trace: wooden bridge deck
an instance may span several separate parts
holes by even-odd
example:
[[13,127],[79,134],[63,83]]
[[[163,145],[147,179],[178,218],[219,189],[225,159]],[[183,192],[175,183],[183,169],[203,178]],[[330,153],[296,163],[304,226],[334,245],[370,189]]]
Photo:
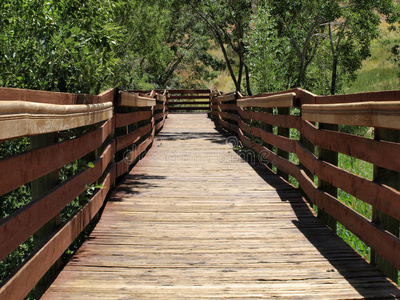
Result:
[[158,135],[150,152],[133,170],[113,193],[95,230],[44,295],[42,299],[201,299],[231,298],[244,299],[254,298],[309,299],[359,299],[363,298],[392,299],[400,296],[400,291],[374,268],[358,256],[318,220],[296,190],[258,164],[251,165],[242,161],[225,142],[226,138],[216,131],[213,124],[205,115],[196,114],[170,115],[163,131]]

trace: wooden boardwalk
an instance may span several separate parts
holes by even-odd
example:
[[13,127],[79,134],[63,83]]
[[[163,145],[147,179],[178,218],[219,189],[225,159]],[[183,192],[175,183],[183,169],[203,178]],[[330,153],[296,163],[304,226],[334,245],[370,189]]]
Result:
[[392,299],[400,296],[399,289],[361,258],[318,220],[296,190],[258,164],[247,164],[225,142],[226,138],[216,131],[213,123],[202,114],[177,114],[169,116],[164,129],[156,138],[153,146],[149,153],[114,191],[95,230],[44,295],[43,299],[208,299],[226,298],[247,299],[275,298],[286,299],[361,299],[365,298]]

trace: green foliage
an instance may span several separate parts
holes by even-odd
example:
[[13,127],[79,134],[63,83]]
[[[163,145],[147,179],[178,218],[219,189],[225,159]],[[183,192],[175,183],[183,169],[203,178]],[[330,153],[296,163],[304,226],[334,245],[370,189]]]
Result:
[[[0,196],[0,220],[8,216],[31,201],[31,193],[30,184],[22,186],[15,190]],[[0,283],[12,272],[30,255],[33,250],[33,239],[31,237],[0,262]],[[29,138],[21,138],[19,139],[5,141],[0,144],[0,158],[2,158],[28,151],[30,148],[30,143]]]
[[0,84],[4,86],[68,92],[75,92],[98,93],[105,79],[112,74],[112,69],[117,61],[114,50],[121,35],[119,30],[112,21],[112,7],[104,4],[99,0],[83,1],[46,1],[42,0],[24,1],[6,1],[2,2],[2,30],[0,34],[0,66],[3,71],[0,75]]
[[[25,205],[31,201],[30,184],[21,186],[17,189],[6,194],[0,196],[0,219],[4,218],[16,210]],[[0,144],[0,158],[2,158],[21,153],[28,151],[30,148],[30,143],[29,138],[22,138],[18,139],[5,141]]]
[[247,93],[251,95],[251,91],[249,77],[249,70],[245,60],[246,47],[245,46],[245,37],[249,30],[251,17],[253,13],[253,1],[249,0],[245,0],[235,1],[231,0],[222,2],[201,0],[197,1],[187,1],[184,2],[198,18],[209,30],[209,38],[214,40],[215,44],[221,49],[226,66],[237,91],[241,91],[243,83],[242,80],[244,75],[246,78],[246,83]]
[[394,22],[398,17],[398,3],[390,1],[359,1],[355,0],[341,1],[304,0],[300,1],[271,1],[267,0],[259,7],[258,14],[253,16],[252,32],[249,36],[247,60],[251,61],[253,86],[260,91],[271,91],[282,90],[296,86],[304,88],[318,94],[334,94],[343,88],[343,84],[356,78],[357,71],[361,68],[363,60],[370,56],[370,41],[378,36],[378,27],[381,21],[381,17],[378,13],[386,15],[389,22]]
[[[97,94],[101,91],[114,86],[120,86],[127,89],[136,88],[150,89],[156,87],[163,88],[173,82],[179,82],[175,72],[182,63],[190,64],[201,60],[215,63],[206,54],[210,46],[206,38],[205,27],[200,25],[190,13],[177,1],[139,1],[115,0],[111,1],[89,0],[82,1],[26,0],[4,0],[0,4],[0,67],[2,71],[0,75],[0,86],[68,92],[75,92]],[[204,63],[195,73],[200,77],[212,78]]]

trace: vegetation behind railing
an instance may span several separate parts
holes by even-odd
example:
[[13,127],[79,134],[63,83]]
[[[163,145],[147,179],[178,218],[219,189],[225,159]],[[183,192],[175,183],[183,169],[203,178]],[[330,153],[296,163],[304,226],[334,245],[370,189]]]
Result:
[[[400,264],[400,242],[399,237],[400,203],[399,181],[400,161],[400,91],[331,96],[317,96],[298,88],[284,92],[258,95],[251,97],[243,97],[238,93],[223,95],[217,92],[213,94],[211,102],[211,114],[223,128],[237,135],[243,146],[258,153],[259,159],[284,178],[300,188],[306,199],[313,205],[319,217],[335,232],[338,224],[356,236],[372,250],[370,261],[375,264],[389,277],[397,283]],[[340,167],[338,163],[338,154],[373,164],[373,178],[366,178]],[[348,125],[369,127],[373,128],[374,139],[341,132],[338,129]],[[355,205],[338,199],[338,192],[354,196],[356,202],[361,202],[373,209],[370,218],[357,211]]]
[[[116,179],[127,173],[151,145],[155,135],[163,126],[168,113],[166,109],[166,90],[160,93],[152,92],[148,95],[127,92],[111,89],[98,96],[69,94],[1,88],[0,93],[0,138],[4,148],[17,139],[24,138],[26,142],[23,153],[14,153],[0,158],[0,191],[2,207],[8,195],[21,187],[25,187],[29,191],[24,202],[7,208],[7,212],[0,221],[0,253],[2,280],[0,291],[0,299],[22,299],[36,286],[36,297],[40,296],[60,265],[60,258],[74,242],[97,217]],[[8,278],[4,278],[13,268],[17,261],[23,261]],[[20,191],[13,194],[14,200],[19,201]]]

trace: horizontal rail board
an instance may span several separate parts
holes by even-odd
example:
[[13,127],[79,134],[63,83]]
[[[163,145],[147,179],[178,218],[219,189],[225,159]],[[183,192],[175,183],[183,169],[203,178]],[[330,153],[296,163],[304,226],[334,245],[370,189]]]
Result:
[[145,126],[143,126],[130,133],[123,136],[118,137],[116,140],[116,151],[119,151],[127,147],[132,145],[138,141],[145,135],[149,133],[150,132],[152,128],[152,124],[148,124]]
[[258,121],[275,126],[289,128],[294,128],[301,131],[301,118],[296,116],[288,115],[274,115],[270,113],[261,112],[245,111],[242,108],[238,107],[238,112],[240,116],[244,119]]
[[238,108],[239,107],[235,104],[221,104],[223,103],[219,104],[219,108],[223,110],[227,110],[236,111]]
[[149,111],[141,111],[129,113],[122,114],[122,113],[115,114],[116,122],[116,123],[115,127],[118,128],[130,125],[131,124],[146,120],[151,119],[152,115],[152,113],[149,109]]
[[17,101],[0,101],[0,140],[10,139],[20,137],[61,131],[94,124],[112,118],[113,114],[113,103],[109,102],[97,104],[79,105],[62,105]]
[[118,101],[118,105],[120,106],[133,107],[151,107],[156,105],[156,101],[155,99],[148,96],[140,96],[136,94],[129,93],[124,91],[120,91]]
[[98,191],[93,197],[90,202],[85,205],[76,215],[52,236],[50,238],[45,245],[36,252],[25,262],[17,272],[17,274],[7,281],[0,289],[0,299],[22,299],[28,294],[47,271],[59,258],[69,246],[78,236],[95,216],[103,205],[106,197],[116,177],[115,172],[115,164],[109,172],[102,183],[103,188]]
[[166,107],[165,104],[157,104],[154,106],[154,110],[156,111],[160,111],[164,109]]
[[155,130],[156,132],[160,130],[161,130],[164,125],[165,121],[165,118],[161,118],[163,119],[158,123],[155,125]]
[[177,101],[173,102],[169,101],[168,104],[169,106],[182,105],[208,105],[211,103],[208,101]]
[[237,99],[237,95],[234,93],[232,94],[230,94],[218,96],[218,101],[222,102],[226,102],[233,101]]
[[400,220],[400,192],[387,186],[379,184],[349,172],[338,167],[318,159],[310,152],[299,143],[296,142],[297,146],[296,153],[300,161],[305,167],[319,178],[342,190],[371,205],[377,209],[395,218]]
[[168,110],[171,111],[188,111],[199,110],[204,111],[204,110],[208,111],[210,110],[208,106],[202,107],[193,107],[187,106],[189,107],[169,107]]
[[269,96],[261,97],[251,97],[240,99],[237,100],[237,104],[238,106],[247,107],[261,107],[265,108],[284,107],[294,107],[295,105],[295,101],[296,94],[294,93],[284,93],[286,94],[281,94]]
[[317,129],[316,127],[309,122],[303,120],[301,126],[301,132],[311,143],[324,149],[342,153],[371,163],[384,168],[398,172],[400,171],[400,144],[391,142],[374,140],[345,133]]
[[7,193],[31,181],[47,174],[67,164],[80,158],[101,146],[109,135],[112,133],[112,120],[109,120],[98,129],[78,138],[59,143],[43,148],[32,150],[26,153],[0,159],[0,168],[2,171],[0,174],[0,195]]
[[365,102],[375,101],[377,102],[396,101],[400,101],[400,90],[395,91],[389,91],[373,92],[361,93],[351,94],[339,95],[321,96],[317,96],[315,104],[327,104],[342,103]]
[[262,139],[264,142],[272,145],[277,147],[278,148],[291,153],[296,153],[296,144],[297,144],[296,140],[293,140],[289,138],[277,135],[274,134],[266,131],[260,128],[250,126],[242,121],[243,120],[239,120],[238,123],[240,129],[248,134]]
[[[400,219],[400,192],[386,186],[382,185],[376,183],[351,173],[318,159],[301,145],[298,141],[276,135],[265,131],[260,128],[252,127],[238,119],[239,128],[248,134],[254,136],[261,138],[265,142],[288,152],[295,153],[305,167],[319,178],[335,186],[373,206],[396,219]],[[393,155],[398,155],[398,153]]]
[[209,99],[209,95],[171,95],[170,94],[169,99],[174,99],[178,100],[179,99],[185,99],[189,100],[194,99]]
[[381,102],[377,103],[373,102],[339,104],[311,105],[302,105],[302,116],[304,120],[334,124],[339,124],[374,127],[396,129],[400,129],[400,124],[399,120],[400,116],[400,101],[393,102]]
[[125,156],[123,160],[117,163],[117,167],[116,176],[118,177],[128,172],[130,166],[134,161],[138,159],[141,154],[149,147],[153,140],[154,133],[153,129],[153,134],[150,136],[138,146],[133,149],[127,156]]
[[4,88],[0,87],[0,101],[21,101],[52,104],[61,105],[93,104],[109,102],[113,102],[114,97],[116,89],[114,88],[108,90],[98,95],[76,94],[56,92],[33,90],[10,88]]
[[86,187],[96,181],[101,176],[112,159],[114,154],[114,143],[111,143],[104,151],[100,158],[95,161],[93,168],[89,168],[82,172],[72,177],[65,182],[59,185],[41,197],[22,208],[0,221],[0,243],[2,246],[0,249],[0,260],[3,259],[50,220],[75,198],[85,191]]
[[231,114],[226,112],[220,112],[221,117],[225,119],[228,119],[233,121],[238,122],[240,118],[239,116],[235,114]]
[[169,94],[210,94],[212,91],[209,89],[171,89],[167,90]]
[[164,118],[164,112],[160,112],[162,113],[155,114],[154,117],[155,122],[159,121],[159,120]]

